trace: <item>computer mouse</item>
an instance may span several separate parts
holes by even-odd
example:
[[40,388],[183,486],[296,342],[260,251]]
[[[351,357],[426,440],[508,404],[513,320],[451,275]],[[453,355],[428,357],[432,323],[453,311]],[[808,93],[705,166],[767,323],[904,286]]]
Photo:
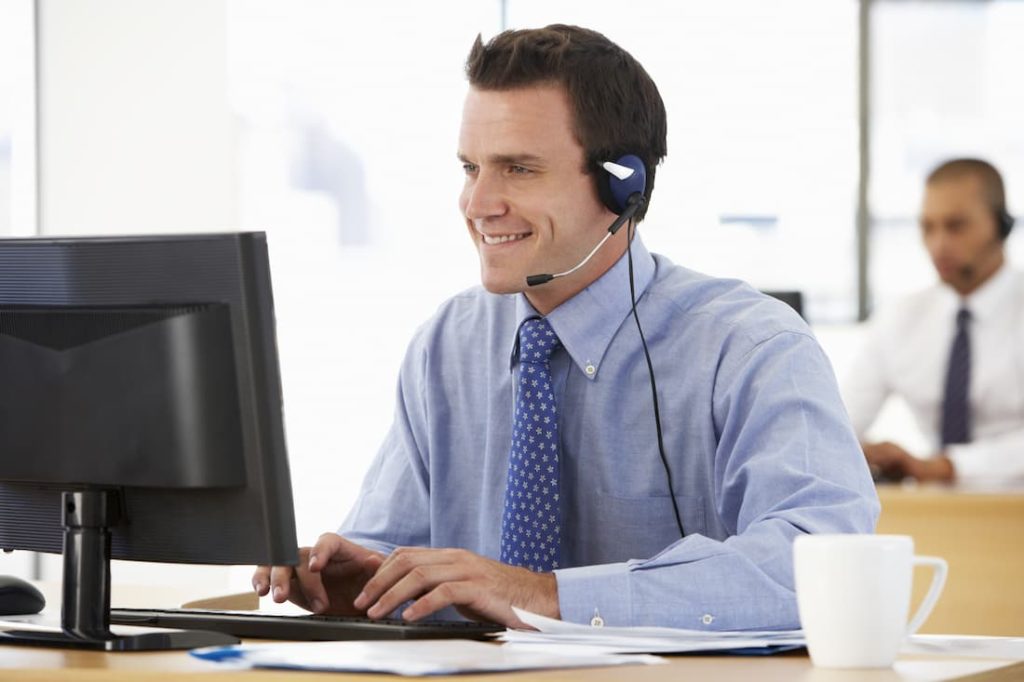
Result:
[[18,615],[39,613],[45,607],[45,600],[41,592],[34,586],[24,580],[10,576],[0,576],[0,616],[7,615]]

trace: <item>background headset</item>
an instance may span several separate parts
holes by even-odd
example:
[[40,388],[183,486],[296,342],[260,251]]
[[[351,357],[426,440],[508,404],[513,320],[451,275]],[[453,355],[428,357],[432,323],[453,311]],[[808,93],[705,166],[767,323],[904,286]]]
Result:
[[1005,204],[996,209],[996,217],[999,234],[1001,241],[1005,241],[1009,235],[1014,225],[1015,221],[1014,217],[1007,211]]
[[631,244],[635,228],[634,214],[646,203],[645,191],[647,174],[644,162],[637,155],[627,154],[611,162],[606,161],[599,164],[604,172],[598,171],[596,175],[598,194],[603,204],[618,216],[602,239],[586,257],[574,267],[562,273],[532,275],[526,278],[528,286],[535,286],[572,273],[587,263],[591,258],[623,225],[628,223],[627,246],[629,281],[632,314],[640,337],[649,374],[659,454],[666,474],[667,483],[675,519],[680,536],[686,537],[673,485],[670,466],[665,452],[656,384],[652,361],[637,311],[634,272]]

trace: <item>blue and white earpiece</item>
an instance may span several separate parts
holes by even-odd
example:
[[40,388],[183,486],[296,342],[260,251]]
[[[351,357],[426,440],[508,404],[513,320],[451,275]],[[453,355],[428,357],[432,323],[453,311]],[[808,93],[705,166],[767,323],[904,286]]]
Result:
[[646,169],[644,163],[637,155],[627,154],[613,161],[602,162],[601,165],[607,174],[600,174],[598,182],[599,196],[606,207],[614,213],[618,215],[622,214],[630,204],[630,197],[638,193],[642,197],[646,188]]

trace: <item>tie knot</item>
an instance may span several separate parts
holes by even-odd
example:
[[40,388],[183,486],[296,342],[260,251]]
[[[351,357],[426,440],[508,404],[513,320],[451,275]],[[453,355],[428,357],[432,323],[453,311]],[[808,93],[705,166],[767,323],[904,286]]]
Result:
[[519,362],[547,363],[553,351],[560,343],[547,320],[543,318],[531,318],[521,325],[519,335]]
[[958,328],[964,328],[970,321],[972,316],[970,311],[966,308],[960,308],[957,313],[956,320]]

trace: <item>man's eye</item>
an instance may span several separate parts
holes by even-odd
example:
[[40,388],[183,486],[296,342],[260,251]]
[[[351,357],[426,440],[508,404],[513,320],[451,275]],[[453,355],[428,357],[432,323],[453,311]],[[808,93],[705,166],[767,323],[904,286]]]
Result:
[[524,175],[529,174],[533,171],[525,167],[517,165],[512,165],[509,169],[510,173],[517,175]]
[[465,173],[470,174],[477,172],[477,165],[467,162],[463,162],[462,166]]

